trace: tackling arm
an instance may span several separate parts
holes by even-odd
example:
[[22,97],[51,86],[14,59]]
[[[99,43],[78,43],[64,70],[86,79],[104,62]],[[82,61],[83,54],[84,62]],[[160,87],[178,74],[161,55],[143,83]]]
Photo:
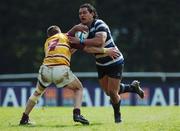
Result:
[[74,36],[77,31],[83,31],[81,32],[88,31],[88,27],[84,25],[80,24],[74,26],[66,33],[70,35],[70,36]]
[[97,33],[96,33],[95,37],[91,39],[84,39],[83,44],[87,46],[100,46],[104,45],[105,42],[107,37],[107,33],[105,32],[99,32]]
[[71,54],[74,54],[77,50],[78,49],[71,48],[70,50]]
[[117,56],[121,56],[120,55],[119,49],[118,51],[115,47],[109,48],[95,47],[89,46],[85,46],[83,50],[84,51],[88,53],[97,53],[106,54],[106,55],[111,57],[113,59],[119,57]]
[[80,41],[80,39],[77,39],[79,38],[69,36],[68,38],[70,43],[73,44],[79,44],[85,46],[99,46],[99,47],[103,46],[105,42],[107,37],[107,33],[105,32],[100,32],[96,33],[95,37],[90,39],[84,39]]

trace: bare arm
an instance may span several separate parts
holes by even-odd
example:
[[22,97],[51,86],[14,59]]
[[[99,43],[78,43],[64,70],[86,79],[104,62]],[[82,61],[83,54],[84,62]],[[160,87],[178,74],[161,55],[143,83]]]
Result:
[[83,31],[81,32],[86,31],[88,31],[88,27],[84,25],[80,24],[74,26],[66,33],[70,35],[70,36],[74,36],[77,31]]
[[71,54],[74,54],[77,50],[78,49],[71,48],[70,50]]
[[[91,39],[84,39],[83,41],[83,45],[88,46],[101,46],[105,43],[107,36],[106,32],[100,32],[96,33],[95,37]],[[80,40],[78,38],[72,37],[69,36],[68,38],[70,43],[76,44],[80,44]]]
[[88,53],[104,53],[104,48],[100,47],[95,47],[89,46],[85,46],[83,50],[84,51]]
[[105,42],[107,37],[107,33],[105,32],[99,32],[97,33],[96,33],[95,37],[91,39],[85,39],[84,41],[84,45],[89,46],[102,46]]
[[84,51],[88,53],[99,53],[104,54],[108,56],[109,56],[114,59],[115,58],[119,56],[120,54],[119,49],[118,51],[115,47],[109,48],[95,47],[89,46],[85,46],[83,50]]

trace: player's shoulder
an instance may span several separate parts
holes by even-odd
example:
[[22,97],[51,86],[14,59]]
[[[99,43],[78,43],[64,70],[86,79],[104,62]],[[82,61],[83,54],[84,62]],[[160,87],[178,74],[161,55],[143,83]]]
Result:
[[101,19],[96,19],[94,23],[95,28],[99,27],[99,26],[107,28],[109,26]]
[[104,21],[101,19],[95,19],[95,24],[94,22],[95,25],[102,24],[106,24],[105,21]]

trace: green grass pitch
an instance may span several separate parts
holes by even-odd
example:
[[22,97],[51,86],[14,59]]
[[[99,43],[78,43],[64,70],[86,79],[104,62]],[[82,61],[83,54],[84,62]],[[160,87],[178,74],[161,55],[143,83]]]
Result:
[[35,126],[20,126],[18,125],[21,115],[25,108],[0,107],[0,131],[180,131],[180,107],[176,106],[163,107],[157,106],[159,107],[137,106],[122,106],[121,110],[123,122],[119,124],[114,123],[113,115],[113,111],[111,107],[83,107],[81,110],[82,114],[90,121],[90,125],[84,126],[79,123],[73,122],[72,117],[72,107],[44,107],[36,108],[31,112],[30,117],[36,124]]

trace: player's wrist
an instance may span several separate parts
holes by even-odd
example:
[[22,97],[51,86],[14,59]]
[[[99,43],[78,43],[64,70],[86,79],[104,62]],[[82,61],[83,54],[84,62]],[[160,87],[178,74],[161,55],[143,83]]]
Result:
[[107,48],[103,48],[103,53],[107,53],[108,49]]
[[80,39],[80,44],[83,45],[84,45],[84,39]]

